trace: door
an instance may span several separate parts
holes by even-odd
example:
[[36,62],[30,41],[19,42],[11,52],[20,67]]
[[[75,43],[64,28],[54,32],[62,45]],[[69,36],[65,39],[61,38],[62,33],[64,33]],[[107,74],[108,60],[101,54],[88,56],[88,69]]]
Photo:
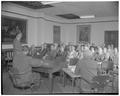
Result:
[[53,26],[53,42],[56,43],[60,43],[61,39],[60,41],[60,26]]
[[113,44],[115,46],[113,47],[118,47],[118,31],[105,31],[104,35],[105,33],[104,38],[105,41],[104,42],[106,46]]

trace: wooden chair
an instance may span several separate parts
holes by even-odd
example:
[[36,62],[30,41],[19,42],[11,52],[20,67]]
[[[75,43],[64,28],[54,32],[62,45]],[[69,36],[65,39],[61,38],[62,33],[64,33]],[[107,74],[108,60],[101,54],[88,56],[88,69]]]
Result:
[[[103,78],[103,80],[105,80],[103,77],[106,77],[107,76],[107,78],[109,78],[109,82],[106,82],[110,84],[111,83],[111,85],[109,87],[111,87],[112,88],[112,92],[114,92],[115,87],[114,87],[114,81],[116,76],[118,76],[118,70],[117,71],[116,70],[114,70],[113,62],[103,62],[100,70],[99,70],[98,74],[99,73],[97,77],[94,78]],[[102,87],[101,89],[103,89]],[[101,81],[103,81],[101,80]],[[106,86],[104,85],[104,86]],[[117,67],[118,68],[118,67]],[[100,81],[99,81],[100,82]],[[104,82],[105,83],[105,82]],[[101,84],[102,85],[102,84]],[[107,85],[108,86],[108,85]]]
[[14,87],[19,88],[24,90],[24,89],[28,88],[32,88],[32,84],[29,82],[24,82],[19,84],[17,81],[17,79],[20,79],[22,77],[20,76],[24,74],[19,74],[18,70],[14,68],[12,68],[8,71],[9,75],[9,76],[12,82]]
[[[110,87],[111,87],[112,91],[111,94],[113,91],[113,78],[111,76],[107,75],[99,75],[94,77],[93,77],[91,81],[86,80],[86,79],[81,76],[81,81],[84,80],[90,87],[90,93],[104,93],[104,91],[107,86]],[[80,90],[81,92],[85,92],[81,89]],[[111,82],[111,86],[109,85]]]
[[12,67],[13,57],[13,49],[6,49],[2,50],[4,57],[4,62],[5,62],[7,66],[6,65],[8,71],[10,66],[11,67]]

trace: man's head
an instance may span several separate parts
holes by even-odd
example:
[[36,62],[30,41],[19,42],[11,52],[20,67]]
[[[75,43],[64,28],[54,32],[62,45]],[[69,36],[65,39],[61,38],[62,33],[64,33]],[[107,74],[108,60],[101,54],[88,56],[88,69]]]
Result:
[[22,50],[25,55],[27,55],[29,51],[29,47],[27,46],[23,46],[23,50]]

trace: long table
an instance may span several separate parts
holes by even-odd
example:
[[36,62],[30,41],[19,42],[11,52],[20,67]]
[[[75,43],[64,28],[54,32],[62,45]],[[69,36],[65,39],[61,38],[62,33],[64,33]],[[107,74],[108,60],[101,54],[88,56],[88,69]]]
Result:
[[42,67],[33,67],[33,71],[37,72],[41,72],[49,74],[49,82],[50,84],[49,89],[49,93],[53,93],[54,80],[53,75],[55,73],[60,71],[62,69],[58,68],[50,68],[44,67],[40,66]]
[[63,67],[61,66],[56,65],[58,64],[53,64],[56,66],[52,67],[44,67],[46,66],[34,67],[32,68],[34,72],[36,72],[47,73],[49,76],[49,85],[50,83],[49,89],[49,93],[53,93],[54,80],[53,75],[55,73],[61,71]]

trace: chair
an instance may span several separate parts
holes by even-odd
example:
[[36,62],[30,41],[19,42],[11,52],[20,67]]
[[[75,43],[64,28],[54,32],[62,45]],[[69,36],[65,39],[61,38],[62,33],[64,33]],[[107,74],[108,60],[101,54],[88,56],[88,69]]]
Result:
[[114,65],[112,61],[108,61],[110,62],[103,62],[102,64],[102,68],[100,70],[99,74],[97,75],[102,76],[109,76],[110,77],[109,84],[111,81],[111,85],[108,87],[112,87],[112,92],[116,91],[115,90],[114,82],[116,77],[118,78],[118,68],[116,65],[114,69]]
[[[86,80],[85,78],[81,77],[81,80],[83,80],[89,85],[91,90],[90,89],[90,93],[104,93],[104,91],[105,87],[109,86],[110,88],[109,83],[111,83],[113,79],[108,75],[99,75],[94,77],[93,77],[91,81]],[[82,92],[84,91],[80,89],[81,93]],[[112,88],[114,87],[112,86],[111,86]]]
[[78,63],[79,59],[77,58],[74,58],[70,59],[70,64],[68,65],[76,65]]
[[32,84],[29,82],[25,82],[19,83],[18,84],[17,79],[20,79],[22,77],[20,76],[24,74],[19,74],[18,70],[14,68],[11,68],[8,72],[11,80],[14,86],[14,87],[22,89],[31,88],[32,88]]
[[2,72],[3,72],[7,65],[6,65],[4,52],[2,50],[1,55],[1,68]]
[[7,66],[7,70],[9,70],[9,67],[12,67],[13,57],[13,49],[5,49],[4,51],[3,49],[4,60]]

